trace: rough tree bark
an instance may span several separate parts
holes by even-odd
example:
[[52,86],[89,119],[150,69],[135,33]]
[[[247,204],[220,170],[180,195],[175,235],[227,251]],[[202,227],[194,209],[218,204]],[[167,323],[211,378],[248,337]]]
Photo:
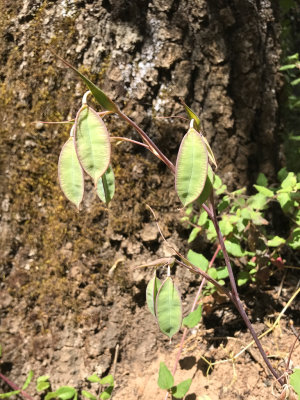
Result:
[[[1,200],[0,241],[2,254],[0,308],[6,328],[14,333],[14,342],[9,337],[5,358],[14,365],[13,376],[20,377],[25,360],[40,371],[45,359],[52,360],[56,350],[68,346],[64,356],[74,357],[79,350],[82,355],[76,367],[73,361],[68,371],[53,370],[54,381],[64,383],[78,373],[82,378],[88,374],[82,360],[91,367],[97,363],[97,357],[102,354],[103,372],[109,367],[115,344],[125,339],[125,325],[116,322],[121,311],[113,308],[112,290],[105,281],[98,287],[90,278],[97,275],[99,266],[108,267],[119,256],[134,260],[140,254],[149,255],[136,239],[126,242],[128,234],[134,234],[148,242],[142,224],[148,222],[142,201],[160,207],[161,214],[177,208],[168,173],[148,154],[127,144],[113,152],[118,186],[115,202],[108,211],[102,206],[91,205],[94,201],[90,183],[85,200],[83,216],[77,216],[61,195],[57,187],[56,166],[59,151],[68,134],[67,127],[47,127],[31,122],[37,120],[63,120],[74,117],[85,89],[70,70],[65,69],[49,52],[49,46],[61,56],[84,71],[116,101],[132,119],[139,123],[173,161],[186,127],[180,120],[161,120],[158,116],[183,115],[179,97],[200,114],[206,134],[218,160],[219,172],[231,187],[252,183],[260,170],[273,178],[279,164],[279,143],[277,135],[279,39],[278,9],[271,0],[89,0],[83,1],[17,0],[13,2],[2,1],[0,7],[0,96]],[[109,342],[93,320],[79,333],[68,330],[70,321],[80,324],[83,305],[96,315],[99,307],[96,297],[103,298],[103,290],[107,294],[101,305],[111,307],[101,319],[101,324],[108,324]],[[125,132],[135,138],[136,134],[112,117],[108,122],[112,132],[121,135]],[[64,323],[58,322],[58,307],[53,298],[73,316]],[[15,346],[20,345],[26,336],[27,348],[14,353]],[[166,220],[165,226],[174,234],[174,226]],[[92,342],[88,328],[98,335]],[[61,373],[67,374],[68,380],[60,381]],[[52,336],[46,338],[50,324]],[[23,326],[24,332],[19,332],[18,326]],[[138,157],[133,159],[131,152],[135,152]],[[133,285],[122,281],[127,288]],[[60,343],[53,347],[53,340]]]

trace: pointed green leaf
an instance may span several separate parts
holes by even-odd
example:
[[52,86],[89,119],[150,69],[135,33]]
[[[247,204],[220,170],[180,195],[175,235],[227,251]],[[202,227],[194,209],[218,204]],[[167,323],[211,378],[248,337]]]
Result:
[[50,386],[50,382],[48,381],[40,381],[42,382],[38,382],[36,386],[36,389],[38,392],[43,391],[49,388]]
[[101,400],[106,400],[110,399],[113,389],[113,386],[110,386],[106,388],[105,389],[101,394],[100,397]]
[[82,396],[83,396],[91,400],[97,400],[97,397],[91,393],[84,390],[81,391]]
[[115,179],[113,170],[110,164],[109,167],[98,181],[97,188],[97,194],[102,201],[108,205],[109,203],[112,199],[114,195],[115,191]]
[[260,193],[267,197],[273,197],[274,193],[269,189],[263,186],[255,185],[253,185],[259,193]]
[[174,379],[171,373],[165,364],[166,363],[161,362],[160,364],[158,381],[158,385],[161,389],[166,390],[170,390],[174,383]]
[[184,206],[186,206],[198,198],[202,192],[204,188],[207,176],[208,162],[208,158],[206,146],[202,139],[200,134],[194,129],[190,128],[182,140],[177,158],[175,174],[175,185],[177,193]]
[[59,58],[62,62],[74,71],[82,80],[87,86],[95,98],[98,103],[105,109],[109,111],[116,112],[118,111],[118,108],[116,104],[98,87],[92,82],[84,75],[81,73],[73,66],[63,59],[57,55],[55,53],[55,56]]
[[271,247],[277,247],[286,242],[286,240],[278,236],[274,236],[272,239],[267,241],[267,245]]
[[17,395],[22,391],[20,390],[15,390],[17,391],[12,391],[5,393],[0,394],[0,399],[2,399],[7,398],[11,396]]
[[63,147],[61,151],[58,163],[58,173],[60,186],[65,196],[78,208],[82,200],[84,191],[84,181],[83,172],[76,153],[74,139],[73,137],[70,137]]
[[195,122],[195,127],[197,131],[200,131],[201,129],[201,123],[200,119],[186,104],[182,101],[181,101],[190,120],[192,120],[192,118]]
[[83,105],[77,114],[75,122],[75,144],[78,157],[83,168],[91,177],[96,185],[99,179],[108,168],[110,161],[111,148],[109,135],[106,128],[105,124],[95,111],[87,105]]
[[196,228],[193,228],[190,234],[188,239],[188,243],[190,243],[194,241],[198,235],[198,234],[201,230],[202,229],[198,227],[194,227]]
[[205,271],[207,270],[209,263],[209,261],[201,254],[196,252],[191,249],[188,251],[187,258],[192,264],[201,269]]
[[100,383],[101,379],[95,374],[92,375],[86,378],[89,382],[94,383]]
[[156,315],[159,327],[162,333],[166,335],[170,338],[176,333],[178,332],[181,326],[182,318],[182,308],[181,299],[179,294],[175,286],[172,281],[171,277],[167,277],[162,284],[160,288],[156,297]]
[[268,179],[266,178],[265,174],[261,173],[260,172],[256,181],[256,184],[262,186],[267,187],[268,183]]
[[200,304],[197,308],[197,309],[188,314],[183,320],[183,325],[189,328],[193,328],[200,322],[202,315],[202,305]]
[[34,375],[34,374],[32,370],[30,370],[27,377],[25,382],[23,386],[22,385],[22,390],[25,390],[27,388],[31,381]]
[[176,399],[180,399],[184,397],[188,391],[191,385],[192,381],[192,379],[188,379],[184,381],[173,387],[172,388],[172,396],[176,398]]
[[152,314],[154,317],[155,315],[155,311],[156,297],[159,289],[161,285],[161,282],[155,275],[149,282],[146,289],[146,300],[149,310]]
[[100,384],[103,385],[107,385],[114,386],[114,379],[112,375],[108,375],[104,377],[100,380]]

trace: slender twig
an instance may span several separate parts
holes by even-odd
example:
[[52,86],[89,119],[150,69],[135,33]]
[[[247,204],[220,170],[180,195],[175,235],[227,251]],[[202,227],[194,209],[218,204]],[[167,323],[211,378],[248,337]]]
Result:
[[145,147],[149,149],[149,146],[148,145],[131,139],[123,137],[119,137],[111,136],[110,139],[113,140],[121,141],[125,141],[135,144]]
[[296,344],[300,337],[300,332],[299,332],[294,341],[291,347],[288,358],[286,365],[286,367],[287,373],[290,369],[290,365],[292,353],[294,350]]
[[23,396],[23,397],[28,399],[29,400],[34,400],[31,396],[24,391],[22,390],[16,385],[1,373],[0,374],[0,378],[15,391],[20,391],[20,393],[19,394]]

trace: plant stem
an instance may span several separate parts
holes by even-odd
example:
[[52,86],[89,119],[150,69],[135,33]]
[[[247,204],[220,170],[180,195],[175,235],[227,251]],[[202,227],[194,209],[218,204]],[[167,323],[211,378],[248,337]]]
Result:
[[20,391],[20,393],[18,393],[29,400],[34,400],[33,398],[24,391],[22,390],[16,385],[1,373],[0,374],[0,378],[15,391]]
[[272,366],[267,356],[249,319],[240,300],[232,268],[229,257],[227,252],[222,234],[220,230],[214,205],[213,200],[213,195],[211,196],[212,212],[213,216],[212,221],[214,225],[223,254],[226,265],[228,270],[230,283],[232,291],[232,300],[250,332],[261,354],[261,355],[270,371],[279,383],[280,383],[283,387],[284,383],[275,370]]
[[152,152],[153,153],[162,161],[163,161],[172,172],[175,173],[175,167],[171,161],[165,156],[155,144],[143,130],[133,121],[119,110],[117,112],[119,116],[136,130],[147,144]]

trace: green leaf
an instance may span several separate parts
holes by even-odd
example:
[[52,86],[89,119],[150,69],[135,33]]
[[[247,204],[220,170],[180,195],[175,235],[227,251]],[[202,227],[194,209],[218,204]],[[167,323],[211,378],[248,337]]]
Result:
[[287,188],[292,190],[293,188],[297,183],[297,179],[294,173],[293,172],[289,172],[286,178],[282,181],[281,186],[283,188]]
[[200,321],[202,316],[202,305],[200,304],[197,308],[197,309],[189,313],[183,320],[183,325],[191,329],[192,328],[196,326]]
[[45,396],[45,400],[49,400],[53,398],[58,398],[62,400],[68,400],[74,398],[74,399],[77,398],[77,392],[75,389],[75,388],[68,386],[63,386],[54,392],[50,392]]
[[233,256],[237,257],[241,257],[245,255],[245,253],[242,249],[240,245],[240,244],[232,242],[228,240],[225,240],[225,245],[227,252]]
[[152,314],[154,316],[156,316],[155,309],[156,302],[156,298],[158,291],[161,286],[162,283],[161,282],[155,275],[149,282],[146,289],[146,300],[149,310]]
[[76,73],[82,80],[87,86],[95,98],[98,103],[105,109],[109,111],[116,112],[118,111],[118,108],[114,102],[98,87],[92,82],[84,75],[81,73],[74,67],[66,61],[57,55],[55,54],[59,59]]
[[176,333],[178,332],[181,326],[182,318],[182,308],[181,299],[179,294],[175,286],[172,281],[171,277],[167,277],[161,286],[158,292],[156,299],[156,315],[158,324],[161,331],[163,333],[170,338]]
[[27,377],[25,382],[23,386],[22,385],[22,390],[25,390],[27,388],[31,381],[34,375],[34,374],[32,370],[30,370]]
[[222,266],[224,267],[218,267],[216,268],[217,274],[217,280],[225,279],[226,278],[229,276],[228,270],[226,266]]
[[14,395],[18,395],[21,391],[22,390],[15,390],[17,391],[12,391],[5,393],[0,394],[0,399],[8,398],[9,397]]
[[253,185],[259,193],[260,193],[267,197],[273,197],[274,193],[270,190],[267,188],[263,186],[255,185]]
[[36,386],[36,389],[38,392],[43,391],[49,388],[50,386],[50,382],[48,381],[40,381],[42,382],[38,382]]
[[284,168],[280,169],[278,173],[277,174],[278,178],[280,181],[281,182],[287,177],[288,173],[287,169],[286,168],[285,166]]
[[97,188],[97,194],[102,201],[108,205],[109,203],[112,199],[114,195],[115,191],[115,179],[113,170],[110,164],[109,167],[98,181]]
[[217,175],[215,175],[214,180],[214,181],[213,185],[215,189],[219,189],[222,185],[222,181],[220,177]]
[[171,373],[165,364],[166,363],[161,362],[160,364],[158,380],[158,385],[161,389],[166,390],[170,390],[174,383],[174,379]]
[[266,174],[261,173],[260,172],[256,181],[256,184],[260,186],[267,187],[268,183],[268,181],[265,175]]
[[214,174],[210,165],[208,164],[207,176],[204,188],[200,196],[196,199],[197,204],[202,205],[207,200],[210,195],[213,188],[213,186]]
[[176,162],[175,179],[175,183],[176,191],[183,205],[186,206],[198,198],[202,192],[204,188],[207,176],[208,160],[207,149],[199,133],[195,129],[190,128],[184,137],[181,143]]
[[188,260],[197,267],[205,271],[207,270],[209,263],[209,261],[201,254],[194,251],[190,249],[188,252],[187,257]]
[[241,286],[245,284],[250,280],[251,280],[250,276],[248,271],[240,271],[238,274],[237,278],[237,282],[238,286]]
[[221,212],[225,210],[229,205],[230,203],[230,199],[228,195],[225,195],[221,200],[217,206],[218,211]]
[[208,216],[206,212],[204,211],[202,211],[200,215],[198,220],[197,225],[202,226],[207,222],[208,218]]
[[99,179],[108,168],[110,161],[111,148],[109,135],[103,121],[94,110],[86,105],[83,105],[78,112],[75,121],[75,144],[78,157],[82,167],[86,172],[94,181],[95,185],[97,184]]
[[191,385],[192,381],[192,379],[188,379],[184,381],[173,387],[172,388],[172,396],[176,398],[176,399],[180,399],[184,397],[188,391]]
[[107,387],[102,393],[101,392],[100,399],[105,400],[111,399],[110,398],[113,390],[113,386],[111,386]]
[[267,197],[261,193],[257,193],[256,195],[249,197],[249,198],[247,202],[253,209],[260,210],[265,209],[267,205]]
[[298,400],[300,400],[300,369],[295,369],[293,373],[290,376],[290,380],[289,382],[291,386],[292,386],[294,390],[297,394],[298,396]]
[[92,375],[86,378],[89,382],[94,383],[100,383],[101,379],[95,374]]
[[96,396],[91,393],[84,390],[81,391],[82,396],[83,396],[91,400],[97,400],[97,396]]
[[267,241],[267,245],[270,247],[277,247],[286,242],[286,240],[278,236],[274,236],[273,238]]
[[280,193],[277,195],[277,199],[280,204],[281,207],[284,212],[288,212],[292,209],[294,204],[292,199],[291,198],[289,193]]
[[291,236],[288,242],[288,244],[291,248],[295,250],[300,249],[300,227],[296,227],[292,232]]
[[193,228],[190,234],[188,239],[188,243],[190,243],[195,240],[198,235],[198,234],[201,230],[200,228],[196,227],[194,228]]
[[107,385],[114,386],[114,379],[112,375],[108,375],[104,377],[100,380],[100,384],[103,385]]
[[84,179],[83,172],[77,157],[75,146],[74,138],[70,137],[63,147],[60,154],[58,164],[58,174],[60,186],[63,192],[67,199],[73,203],[78,209],[82,200],[84,191]]
[[182,101],[181,101],[190,120],[194,120],[196,130],[199,131],[201,130],[201,123],[200,119],[186,104]]
[[223,215],[222,220],[219,222],[219,226],[221,231],[224,236],[227,236],[233,231],[234,227],[231,223],[228,215]]
[[202,137],[202,138],[206,146],[208,154],[209,159],[212,164],[217,168],[217,165],[215,157],[213,152],[207,140],[203,134]]

